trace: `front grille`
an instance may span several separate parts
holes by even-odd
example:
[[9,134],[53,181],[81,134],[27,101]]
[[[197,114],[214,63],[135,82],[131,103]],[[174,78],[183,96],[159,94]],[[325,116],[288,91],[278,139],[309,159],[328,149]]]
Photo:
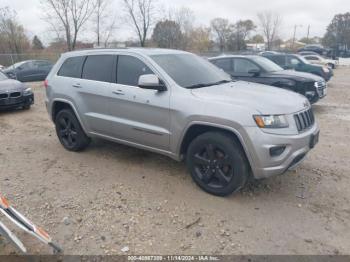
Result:
[[7,99],[8,98],[8,94],[4,93],[5,94],[0,94],[0,99]]
[[16,98],[21,96],[21,92],[14,92],[10,94],[11,99],[12,98]]
[[311,107],[310,109],[294,115],[294,118],[296,122],[297,128],[299,132],[302,132],[308,129],[314,125],[315,121],[314,115]]

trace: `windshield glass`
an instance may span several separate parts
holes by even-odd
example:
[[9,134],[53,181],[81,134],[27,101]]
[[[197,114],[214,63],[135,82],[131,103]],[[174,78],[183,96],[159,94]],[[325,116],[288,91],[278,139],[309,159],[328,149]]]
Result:
[[163,54],[161,55],[152,55],[151,57],[172,79],[180,86],[186,88],[198,88],[232,81],[229,75],[224,72],[204,59],[198,56],[191,54]]
[[8,79],[6,75],[4,73],[0,72],[0,81],[2,81]]
[[270,60],[266,58],[262,57],[255,57],[251,59],[267,72],[276,72],[281,71],[284,69]]

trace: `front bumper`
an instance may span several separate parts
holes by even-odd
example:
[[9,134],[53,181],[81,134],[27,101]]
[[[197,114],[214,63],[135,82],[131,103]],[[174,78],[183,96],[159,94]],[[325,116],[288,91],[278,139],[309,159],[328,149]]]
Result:
[[14,109],[22,107],[27,106],[34,104],[34,94],[32,93],[28,95],[21,95],[20,97],[12,98],[0,99],[0,110]]
[[[310,144],[313,137],[318,135],[320,130],[317,124],[314,124],[310,129],[297,135],[278,135],[265,133],[257,127],[250,127],[246,129],[248,140],[246,141],[247,150],[249,153],[249,158],[253,174],[256,179],[260,179],[283,174],[287,171],[296,167],[303,161],[313,145]],[[269,149],[281,146],[286,147],[281,155],[275,156],[271,156]]]

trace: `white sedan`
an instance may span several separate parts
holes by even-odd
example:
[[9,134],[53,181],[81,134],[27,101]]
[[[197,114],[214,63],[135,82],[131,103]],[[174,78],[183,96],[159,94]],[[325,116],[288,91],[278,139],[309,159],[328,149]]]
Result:
[[338,66],[339,62],[337,60],[327,59],[318,55],[305,55],[304,58],[310,62],[312,64],[316,64],[326,66],[330,68],[334,69]]

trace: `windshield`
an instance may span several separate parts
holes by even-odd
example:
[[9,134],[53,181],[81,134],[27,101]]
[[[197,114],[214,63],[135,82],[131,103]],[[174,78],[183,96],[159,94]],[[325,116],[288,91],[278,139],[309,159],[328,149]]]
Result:
[[0,72],[0,81],[2,81],[8,79],[8,78],[4,73]]
[[191,54],[164,54],[160,55],[152,55],[151,58],[180,86],[186,88],[197,88],[219,84],[228,82],[232,81],[229,75],[224,72],[204,59],[198,56]]
[[266,58],[262,57],[255,57],[251,59],[267,72],[276,72],[281,71],[284,69],[270,60]]

